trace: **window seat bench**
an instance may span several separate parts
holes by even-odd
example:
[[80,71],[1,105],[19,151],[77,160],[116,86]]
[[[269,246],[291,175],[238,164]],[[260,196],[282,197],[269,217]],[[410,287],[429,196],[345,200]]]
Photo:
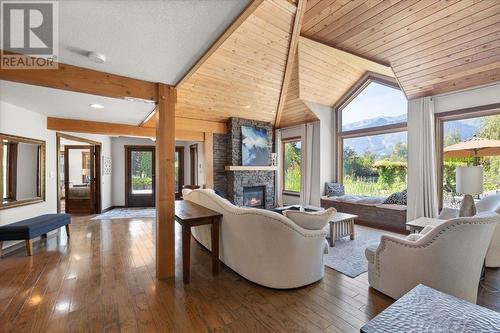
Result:
[[52,231],[64,226],[66,227],[67,236],[70,237],[69,229],[69,225],[71,222],[71,216],[68,214],[47,214],[27,219],[14,223],[6,225],[0,227],[0,254],[1,256],[2,245],[3,241],[8,241],[25,240],[27,255],[32,256],[32,240],[35,238],[40,236],[45,237],[48,232]]
[[408,234],[406,227],[406,214],[407,210],[405,205],[383,204],[374,200],[370,203],[351,202],[333,197],[329,197],[323,196],[321,199],[321,207],[326,208],[333,207],[340,212],[357,215],[360,217],[354,221],[356,224],[365,225],[370,227],[382,229],[394,232]]

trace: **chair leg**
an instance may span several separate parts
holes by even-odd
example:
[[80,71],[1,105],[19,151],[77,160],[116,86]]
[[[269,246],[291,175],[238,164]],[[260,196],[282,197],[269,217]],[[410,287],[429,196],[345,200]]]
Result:
[[32,256],[33,252],[33,244],[32,240],[27,240],[25,241],[26,251],[28,256]]
[[69,224],[65,226],[67,237],[70,238],[70,233]]
[[0,241],[0,258],[2,254],[3,242],[4,241]]

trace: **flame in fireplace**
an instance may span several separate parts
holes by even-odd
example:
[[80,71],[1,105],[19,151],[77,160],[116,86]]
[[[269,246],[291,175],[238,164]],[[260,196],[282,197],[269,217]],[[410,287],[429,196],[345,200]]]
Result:
[[253,197],[252,198],[248,200],[248,205],[251,206],[257,206],[261,205],[261,200],[257,198]]

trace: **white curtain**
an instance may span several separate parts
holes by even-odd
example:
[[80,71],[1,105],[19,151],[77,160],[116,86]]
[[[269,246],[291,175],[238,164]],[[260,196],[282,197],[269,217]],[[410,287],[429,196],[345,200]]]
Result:
[[434,100],[430,97],[423,97],[415,99],[409,101],[408,106],[408,199],[407,221],[410,221],[422,216],[429,217],[436,217],[438,213],[436,156],[435,135],[434,106]]
[[282,155],[282,134],[280,129],[275,129],[275,151],[277,155],[277,170],[275,173],[275,202],[276,206],[281,207],[283,206],[282,190],[283,186],[282,181],[283,164]]
[[301,189],[302,187],[301,196],[301,204],[305,206],[307,205],[311,205],[312,179],[313,171],[312,173],[313,149],[313,139],[314,123],[303,124],[302,147],[302,152]]

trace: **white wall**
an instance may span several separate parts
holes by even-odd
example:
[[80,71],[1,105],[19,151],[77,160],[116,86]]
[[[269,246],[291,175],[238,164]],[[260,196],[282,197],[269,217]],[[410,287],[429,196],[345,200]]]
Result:
[[17,146],[17,167],[16,173],[17,177],[16,188],[16,200],[28,199],[37,197],[38,187],[38,168],[37,170],[38,162],[38,145],[29,143],[19,143]]
[[435,109],[435,113],[457,110],[491,104],[500,103],[500,83],[496,83],[496,84],[465,90],[448,93],[434,96]]

